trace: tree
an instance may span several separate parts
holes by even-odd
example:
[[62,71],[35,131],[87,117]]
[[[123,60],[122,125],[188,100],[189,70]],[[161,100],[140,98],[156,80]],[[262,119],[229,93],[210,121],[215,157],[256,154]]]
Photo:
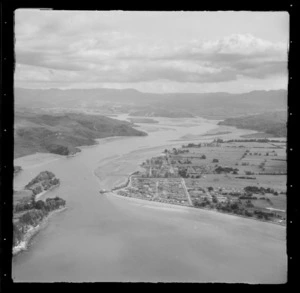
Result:
[[245,215],[249,217],[253,217],[253,212],[246,210],[245,213]]
[[44,213],[42,211],[38,210],[31,210],[21,216],[19,219],[19,221],[21,224],[30,225],[35,225],[37,221],[43,219],[44,215]]
[[235,202],[231,204],[230,207],[232,210],[237,210],[239,207],[237,202]]
[[248,175],[253,175],[254,173],[250,171],[245,171],[245,174]]
[[187,176],[187,169],[179,169],[178,173],[181,177],[186,178]]
[[14,246],[18,245],[21,240],[22,242],[23,236],[23,234],[19,227],[15,224],[13,224],[13,246]]
[[213,196],[212,199],[213,203],[218,203],[218,200],[216,196]]
[[44,201],[40,200],[39,199],[36,203],[35,201],[35,208],[41,210],[46,208],[46,205]]
[[219,160],[214,158],[212,162],[214,163],[218,163],[219,161]]

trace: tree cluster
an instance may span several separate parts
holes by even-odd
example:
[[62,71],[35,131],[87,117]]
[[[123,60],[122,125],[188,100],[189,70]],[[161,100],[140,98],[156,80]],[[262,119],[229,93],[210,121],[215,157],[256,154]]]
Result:
[[16,211],[27,211],[19,217],[18,222],[13,224],[13,246],[17,245],[23,239],[24,235],[27,231],[27,226],[37,226],[50,212],[66,205],[66,201],[58,197],[53,198],[47,198],[45,202],[41,200],[35,201],[33,200],[22,207],[18,205],[15,207]]

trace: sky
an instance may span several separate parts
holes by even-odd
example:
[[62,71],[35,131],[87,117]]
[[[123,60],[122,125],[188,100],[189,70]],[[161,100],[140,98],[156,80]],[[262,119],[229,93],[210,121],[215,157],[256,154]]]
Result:
[[289,39],[289,14],[285,12],[237,12],[231,11],[221,12],[195,12],[99,11],[57,11],[33,9],[18,9],[15,13],[15,54],[16,58],[15,77],[15,86],[26,88],[58,88],[62,89],[77,88],[133,88],[143,92],[161,93],[174,92],[223,92],[238,93],[259,90],[287,89],[288,74],[287,67]]

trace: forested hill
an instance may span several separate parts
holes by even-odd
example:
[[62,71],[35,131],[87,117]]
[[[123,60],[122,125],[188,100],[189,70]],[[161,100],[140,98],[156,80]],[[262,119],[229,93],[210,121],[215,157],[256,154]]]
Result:
[[107,117],[95,115],[75,114],[53,115],[38,114],[31,112],[22,112],[17,110],[15,113],[14,137],[15,141],[14,146],[14,154],[15,158],[39,152],[49,152],[63,155],[67,155],[75,153],[80,150],[76,146],[90,145],[95,144],[95,139],[113,136],[143,136],[148,134],[133,128],[131,123],[117,120]]
[[277,112],[272,112],[254,115],[236,118],[228,118],[218,124],[221,125],[234,126],[239,128],[255,130],[266,133],[271,134],[277,137],[286,137],[287,133],[287,111],[279,111]]

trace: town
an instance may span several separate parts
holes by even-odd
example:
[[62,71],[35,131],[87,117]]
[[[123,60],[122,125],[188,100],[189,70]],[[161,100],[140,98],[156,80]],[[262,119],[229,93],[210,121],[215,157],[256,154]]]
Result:
[[167,149],[159,156],[149,159],[142,163],[143,171],[136,172],[129,177],[127,183],[114,189],[117,194],[124,196],[200,208],[212,209],[220,212],[231,213],[238,215],[272,222],[285,225],[286,221],[286,141],[266,139],[255,139],[223,140],[218,138],[209,143],[190,143],[179,148]]

